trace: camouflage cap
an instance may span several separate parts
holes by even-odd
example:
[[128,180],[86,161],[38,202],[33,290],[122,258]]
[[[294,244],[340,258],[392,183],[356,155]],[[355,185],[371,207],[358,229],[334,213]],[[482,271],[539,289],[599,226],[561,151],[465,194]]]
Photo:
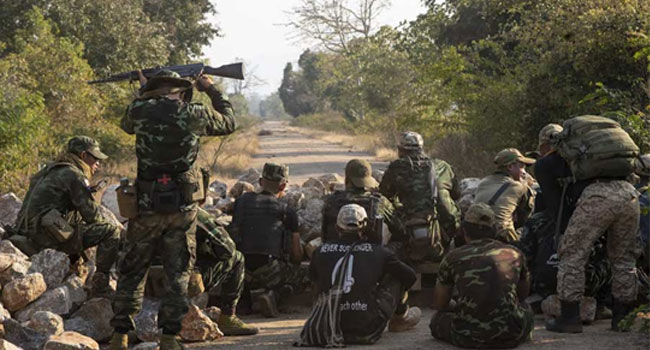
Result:
[[545,144],[551,143],[553,137],[563,131],[563,127],[558,124],[550,123],[543,127],[540,131],[538,135],[538,148]]
[[473,203],[470,207],[464,216],[464,221],[470,223],[478,225],[492,227],[495,222],[495,213],[488,204],[484,203]]
[[494,159],[494,163],[499,166],[506,166],[518,161],[527,165],[535,164],[535,159],[529,158],[522,155],[520,151],[514,148],[509,148],[501,151],[496,155]]
[[638,157],[635,161],[635,171],[634,169],[635,174],[639,175],[640,176],[650,176],[650,152],[649,154],[645,154]]
[[284,180],[288,180],[289,175],[289,171],[288,166],[283,164],[269,163],[265,163],[263,169],[262,174],[262,178],[274,182],[280,182]]
[[354,186],[361,188],[374,188],[378,186],[377,182],[372,176],[372,169],[371,165],[368,161],[361,159],[351,159],[346,165],[345,171],[345,175],[346,181],[350,181]]
[[186,79],[181,78],[178,73],[170,70],[160,70],[154,75],[148,79],[146,84],[142,91],[143,92],[151,91],[156,90],[165,85],[169,86],[178,87],[184,90],[188,89],[192,87],[192,82]]
[[101,151],[98,142],[94,139],[90,137],[86,136],[73,136],[68,142],[67,151],[75,154],[80,155],[83,151],[87,152],[97,159],[103,160],[109,157]]
[[408,131],[401,134],[398,146],[403,149],[412,150],[417,150],[423,148],[423,140],[422,136],[418,133],[410,131]]
[[364,208],[357,204],[348,204],[341,207],[337,216],[337,224],[338,228],[344,231],[356,231],[363,227],[364,223],[367,218],[367,214]]

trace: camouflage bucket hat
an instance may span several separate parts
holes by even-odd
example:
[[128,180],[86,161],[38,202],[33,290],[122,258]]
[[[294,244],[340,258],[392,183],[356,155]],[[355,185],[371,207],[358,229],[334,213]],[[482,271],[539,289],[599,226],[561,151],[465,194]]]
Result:
[[144,92],[156,90],[166,85],[169,86],[181,88],[181,91],[188,89],[192,87],[192,82],[186,79],[181,78],[179,74],[173,71],[169,70],[159,70],[155,75],[148,79],[146,85],[142,91]]
[[538,148],[541,146],[552,142],[555,136],[563,131],[563,127],[558,124],[550,123],[543,127],[540,131],[538,135]]
[[422,149],[423,145],[423,140],[422,136],[418,133],[410,131],[402,133],[399,142],[398,147],[404,149],[411,150],[415,150]]
[[289,174],[289,170],[287,166],[283,164],[269,163],[265,163],[262,173],[262,178],[274,182],[280,182],[284,180],[288,180]]
[[337,224],[338,228],[344,231],[354,231],[358,230],[362,227],[364,223],[367,218],[367,214],[364,208],[357,204],[348,204],[341,207],[337,216]]
[[529,158],[522,155],[520,151],[514,148],[509,148],[501,151],[495,156],[494,163],[498,166],[506,166],[518,161],[527,165],[531,165],[535,163],[535,159]]
[[90,137],[86,136],[73,136],[68,142],[68,152],[78,155],[85,151],[92,155],[94,157],[100,160],[108,159],[108,156],[101,151],[98,142],[94,139]]
[[351,159],[347,164],[345,170],[345,175],[346,181],[350,181],[355,187],[364,188],[374,188],[378,186],[377,182],[372,176],[372,170],[371,165],[368,161],[360,159]]
[[640,176],[650,176],[650,152],[649,154],[645,154],[638,157],[635,161],[635,171],[634,169],[635,174],[639,175]]
[[476,203],[471,205],[464,217],[464,221],[470,223],[483,226],[492,227],[495,222],[495,216],[494,212],[488,204],[484,203]]

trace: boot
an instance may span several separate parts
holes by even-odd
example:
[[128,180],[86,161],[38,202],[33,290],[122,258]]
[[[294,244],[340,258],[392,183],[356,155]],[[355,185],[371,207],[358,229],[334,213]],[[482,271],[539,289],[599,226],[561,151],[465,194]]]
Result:
[[395,314],[390,319],[388,327],[389,331],[394,332],[400,332],[408,330],[416,326],[420,320],[422,313],[420,308],[416,307],[410,307],[404,314],[400,315]]
[[245,323],[235,315],[226,315],[222,313],[219,318],[217,323],[219,328],[223,332],[225,336],[249,335],[253,335],[259,333],[259,329],[256,327],[248,325]]
[[624,303],[617,301],[619,300],[614,299],[612,305],[612,311],[611,330],[623,332],[628,330],[621,329],[619,326],[620,321],[624,319],[628,314],[634,310],[634,303]]
[[572,302],[560,300],[561,306],[561,315],[557,318],[548,320],[545,326],[548,331],[563,333],[582,333],[582,323],[580,313],[580,302],[578,301]]
[[162,334],[160,337],[160,345],[159,350],[184,350],[183,346],[182,346],[178,340],[176,335]]
[[110,274],[98,271],[93,274],[91,284],[90,298],[94,298],[101,297],[109,299],[113,299],[112,298],[115,292],[110,285]]
[[258,296],[258,302],[260,306],[260,313],[264,316],[270,318],[274,318],[278,316],[279,312],[277,306],[277,302],[273,291],[268,291],[263,293]]
[[110,341],[109,350],[127,350],[128,348],[128,335],[126,334],[114,333]]

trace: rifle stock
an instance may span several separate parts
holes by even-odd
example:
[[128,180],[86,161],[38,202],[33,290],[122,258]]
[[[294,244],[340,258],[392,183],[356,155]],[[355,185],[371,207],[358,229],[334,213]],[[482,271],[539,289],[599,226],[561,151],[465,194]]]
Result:
[[[222,77],[243,80],[244,78],[244,70],[243,63],[240,62],[216,67],[207,66],[202,63],[198,63],[183,65],[159,67],[149,68],[142,70],[143,75],[148,79],[152,77],[161,70],[170,70],[176,72],[182,77],[189,77],[201,74],[207,74]],[[139,80],[137,71],[132,71],[114,74],[106,78],[88,81],[88,84],[94,84],[121,81],[126,80],[135,81]]]

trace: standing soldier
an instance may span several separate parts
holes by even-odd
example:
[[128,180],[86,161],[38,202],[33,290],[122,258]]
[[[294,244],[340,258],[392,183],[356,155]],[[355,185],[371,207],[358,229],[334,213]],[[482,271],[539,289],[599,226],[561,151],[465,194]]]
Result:
[[523,156],[517,149],[509,148],[501,151],[495,157],[494,162],[497,166],[496,172],[482,179],[476,191],[475,203],[487,203],[495,213],[496,220],[497,238],[508,244],[519,240],[517,228],[522,227],[534,209],[534,193],[529,186],[521,181],[527,177],[525,166],[534,164],[535,160]]
[[88,136],[75,136],[69,140],[66,152],[54,162],[49,164],[31,178],[29,187],[15,224],[15,231],[29,238],[37,250],[51,248],[62,251],[70,255],[79,255],[86,248],[97,246],[96,270],[92,280],[92,293],[97,296],[110,294],[109,277],[110,270],[117,257],[120,237],[120,229],[107,221],[102,215],[92,195],[89,181],[100,166],[100,161],[108,157],[100,151],[98,142]]
[[206,91],[216,112],[200,103],[190,103],[193,83],[182,78],[175,72],[163,70],[147,81],[141,96],[132,102],[120,123],[123,130],[136,136],[138,215],[129,221],[124,258],[120,265],[117,292],[113,302],[114,317],[111,322],[115,332],[111,341],[111,350],[127,350],[127,333],[135,328],[133,317],[140,311],[147,273],[152,260],[157,253],[161,256],[167,283],[166,292],[159,311],[158,324],[162,331],[160,342],[160,350],[177,350],[182,348],[176,337],[181,329],[181,322],[188,309],[188,283],[196,254],[196,244],[195,237],[198,202],[204,198],[203,179],[202,172],[195,165],[201,136],[225,135],[234,132],[236,125],[231,105],[208,76],[201,76],[196,83],[198,91]]
[[444,161],[430,158],[423,152],[423,140],[420,134],[410,131],[402,133],[398,146],[399,159],[392,161],[385,173],[379,186],[380,193],[392,201],[399,202],[395,214],[403,224],[404,228],[401,233],[392,237],[391,244],[395,250],[400,252],[403,259],[412,263],[427,260],[440,260],[452,237],[459,228],[460,218],[460,211],[454,202],[460,195],[455,175],[450,165]]

